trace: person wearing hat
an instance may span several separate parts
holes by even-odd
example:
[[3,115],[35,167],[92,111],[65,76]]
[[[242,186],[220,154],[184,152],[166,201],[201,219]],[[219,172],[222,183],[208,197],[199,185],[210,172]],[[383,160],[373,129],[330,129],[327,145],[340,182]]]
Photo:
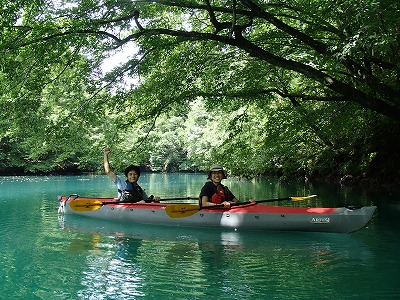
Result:
[[226,173],[222,166],[218,165],[213,165],[208,172],[208,178],[210,181],[206,182],[204,186],[202,187],[200,195],[200,206],[205,207],[210,206],[214,206],[222,204],[226,207],[230,207],[231,203],[239,201],[233,194],[226,186],[222,185],[221,181],[226,178]]
[[160,198],[158,197],[148,196],[145,191],[141,188],[137,182],[140,176],[140,170],[138,166],[132,165],[128,166],[124,171],[126,178],[125,182],[113,172],[110,167],[108,156],[111,151],[107,146],[104,150],[104,166],[105,172],[110,179],[114,182],[118,189],[118,197],[119,201],[128,202],[138,202],[142,203],[149,202],[159,202]]

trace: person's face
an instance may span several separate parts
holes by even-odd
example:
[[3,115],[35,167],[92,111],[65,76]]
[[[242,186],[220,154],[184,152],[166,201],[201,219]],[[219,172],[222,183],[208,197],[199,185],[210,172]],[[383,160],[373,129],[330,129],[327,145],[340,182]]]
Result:
[[221,183],[222,180],[224,176],[223,171],[212,171],[211,174],[211,178],[212,182],[216,184]]
[[139,175],[133,170],[131,170],[127,175],[127,180],[131,183],[136,183],[138,180],[139,179]]

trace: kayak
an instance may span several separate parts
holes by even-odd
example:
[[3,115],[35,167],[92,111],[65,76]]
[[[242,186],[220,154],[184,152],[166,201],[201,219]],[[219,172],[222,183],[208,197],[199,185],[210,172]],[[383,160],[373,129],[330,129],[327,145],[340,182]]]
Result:
[[236,230],[294,231],[348,233],[356,231],[364,227],[371,219],[376,209],[376,206],[326,208],[297,207],[266,205],[256,202],[248,202],[227,208],[219,206],[215,207],[201,208],[197,205],[185,203],[133,203],[119,202],[114,198],[97,198],[82,197],[76,196],[59,196],[59,213],[66,214],[74,214],[99,219],[124,222],[175,226],[228,228]]
[[113,198],[96,198],[80,197],[76,196],[71,197],[63,196],[59,197],[60,205],[59,212],[67,214],[77,214],[100,219],[135,223],[197,227],[214,227],[251,230],[311,231],[318,232],[333,232],[344,233],[353,232],[362,228],[369,222],[376,210],[376,206],[354,207],[324,208],[292,207],[263,205],[256,202],[246,203],[228,208],[218,207],[214,208],[201,208],[197,205],[177,203],[130,203],[118,202]]

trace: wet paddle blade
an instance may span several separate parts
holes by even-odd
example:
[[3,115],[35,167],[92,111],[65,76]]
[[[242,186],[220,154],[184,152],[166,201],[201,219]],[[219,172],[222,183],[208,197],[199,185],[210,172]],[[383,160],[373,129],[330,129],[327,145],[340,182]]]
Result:
[[81,212],[95,210],[99,209],[104,205],[102,201],[98,200],[88,200],[84,201],[80,200],[72,200],[69,204],[72,210],[79,212]]
[[172,204],[174,205],[170,205],[166,206],[165,211],[168,216],[172,218],[178,218],[187,217],[197,213],[200,209],[200,205],[182,204]]
[[291,201],[301,201],[311,198],[318,196],[316,195],[309,195],[311,196],[297,197],[290,197]]

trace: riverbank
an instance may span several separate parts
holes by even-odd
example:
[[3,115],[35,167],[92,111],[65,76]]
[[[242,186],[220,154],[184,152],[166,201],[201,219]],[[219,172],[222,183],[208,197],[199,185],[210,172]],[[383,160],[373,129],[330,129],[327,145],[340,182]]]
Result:
[[361,177],[349,175],[345,175],[341,177],[336,177],[316,178],[310,179],[310,182],[316,181],[328,183],[332,183],[348,187],[360,187],[370,189],[384,189],[389,191],[394,190],[400,190],[400,178],[387,179],[386,177],[385,179],[378,177]]
[[[400,190],[400,177],[364,176],[355,176],[348,174],[341,176],[330,175],[324,176],[317,176],[309,177],[301,175],[289,177],[290,179],[285,178],[276,174],[258,175],[260,176],[267,176],[278,177],[282,181],[300,180],[300,181],[304,180],[306,183],[321,182],[350,187],[361,187],[369,189],[384,189],[389,191],[394,190]],[[76,169],[44,171],[32,172],[27,171],[20,168],[14,168],[7,170],[0,170],[0,176],[67,176],[90,175],[100,175],[104,173],[92,170],[80,170]],[[176,172],[179,173],[196,173],[191,171],[185,171],[183,172]],[[245,177],[247,181],[252,178]],[[161,173],[159,172],[151,172],[154,173]]]

